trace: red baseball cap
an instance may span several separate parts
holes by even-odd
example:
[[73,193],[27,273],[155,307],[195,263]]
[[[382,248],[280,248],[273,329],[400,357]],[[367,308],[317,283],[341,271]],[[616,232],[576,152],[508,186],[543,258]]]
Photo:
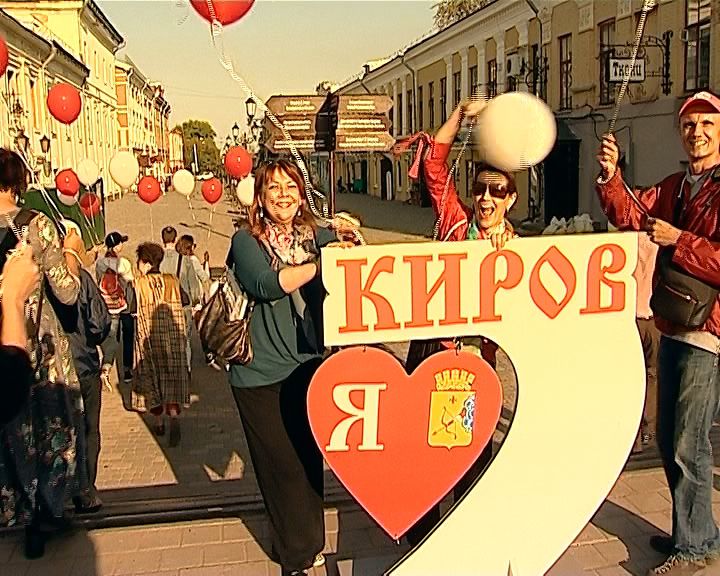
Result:
[[703,106],[707,110],[708,108],[712,109],[715,113],[720,113],[720,98],[706,91],[702,91],[692,95],[692,96],[685,100],[685,101],[682,105],[679,112],[679,117],[688,112],[689,108],[696,106],[698,107]]

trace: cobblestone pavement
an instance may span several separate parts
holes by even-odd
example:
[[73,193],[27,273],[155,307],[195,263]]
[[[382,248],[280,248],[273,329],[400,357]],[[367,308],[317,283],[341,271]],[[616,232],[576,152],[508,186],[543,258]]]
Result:
[[[103,445],[98,483],[109,509],[125,502],[157,502],[206,496],[257,503],[235,517],[89,530],[79,529],[53,537],[42,560],[24,560],[20,535],[12,531],[0,537],[0,576],[101,576],[110,575],[203,576],[228,575],[269,576],[279,574],[279,567],[268,558],[269,528],[259,502],[259,496],[237,414],[224,376],[195,361],[192,385],[193,405],[182,415],[182,444],[170,449],[164,439],[155,438],[142,416],[123,408],[128,390],[115,382],[115,393],[104,395],[102,413]],[[670,496],[661,470],[625,472],[604,504],[549,574],[556,576],[583,574],[606,576],[625,574],[644,575],[648,567],[663,560],[647,546],[648,535],[670,530]],[[210,211],[197,200],[191,213],[184,199],[171,193],[149,208],[132,195],[108,204],[108,230],[117,229],[130,235],[129,258],[138,241],[159,240],[159,229],[168,224],[176,225],[180,233],[194,233],[200,253],[209,249],[213,265],[222,265],[232,230],[232,207],[219,204],[210,228]],[[327,505],[326,514],[328,564],[311,576],[377,576],[408,550],[407,544],[395,545],[368,516],[348,498],[337,498],[338,505]],[[365,229],[369,243],[416,241],[433,223],[422,209],[348,194],[338,198],[338,207],[360,215],[364,223],[392,226],[396,230]],[[505,394],[504,414],[493,440],[500,443],[515,404],[514,372],[507,358],[501,356],[499,369]],[[342,489],[328,472],[327,491],[342,494]],[[720,497],[714,493],[714,510],[720,513]],[[393,348],[402,357],[404,345]],[[528,471],[529,483],[534,471]]]

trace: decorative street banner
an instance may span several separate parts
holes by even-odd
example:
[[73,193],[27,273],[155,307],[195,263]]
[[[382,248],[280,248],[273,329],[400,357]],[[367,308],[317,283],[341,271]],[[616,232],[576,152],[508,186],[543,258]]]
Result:
[[[635,324],[636,287],[632,275],[637,259],[637,236],[633,232],[511,239],[503,251],[495,251],[488,242],[422,243],[323,249],[322,274],[328,294],[324,307],[325,345],[344,346],[407,340],[481,335],[498,343],[510,358],[517,375],[517,406],[505,439],[484,475],[429,536],[387,573],[395,576],[457,574],[537,575],[545,573],[570,545],[605,499],[621,472],[636,436],[642,411],[645,379],[642,349]],[[486,362],[472,353],[449,350],[431,356],[410,376],[388,352],[361,346],[340,351],[325,362],[312,381],[307,402],[313,433],[327,461],[346,487],[389,534],[398,537],[451,488],[491,438],[503,400],[498,378]]]

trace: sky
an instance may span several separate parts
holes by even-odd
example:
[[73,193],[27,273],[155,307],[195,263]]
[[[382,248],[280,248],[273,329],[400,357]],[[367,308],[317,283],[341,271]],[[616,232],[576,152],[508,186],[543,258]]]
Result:
[[[232,61],[236,71],[264,101],[272,94],[312,94],[317,84],[324,80],[340,82],[360,72],[365,62],[387,56],[417,39],[432,28],[433,0],[257,0],[250,12],[241,20],[224,28],[225,51]],[[222,66],[212,43],[209,23],[198,15],[186,0],[96,0],[104,12],[126,41],[125,50],[147,78],[164,84],[166,98],[172,107],[171,126],[189,119],[208,120],[218,134],[218,141],[223,143],[235,121],[245,130],[245,93]]]

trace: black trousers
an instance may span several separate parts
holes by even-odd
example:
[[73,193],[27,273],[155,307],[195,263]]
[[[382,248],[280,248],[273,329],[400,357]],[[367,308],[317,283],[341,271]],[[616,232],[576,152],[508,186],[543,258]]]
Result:
[[285,571],[301,570],[310,567],[316,554],[324,548],[323,473],[323,459],[312,435],[307,415],[307,391],[310,381],[321,361],[313,360],[300,366],[282,382],[256,388],[232,388],[247,440],[257,480],[274,534],[274,551]]
[[100,420],[102,385],[99,374],[82,377],[79,379],[84,406],[84,432],[87,457],[87,463],[88,487],[92,494],[96,492],[96,481],[101,444],[100,433]]
[[[120,316],[123,359],[123,367],[125,371],[133,370],[134,339],[135,323],[135,319],[131,314],[121,313]],[[120,377],[125,377],[121,373]]]

